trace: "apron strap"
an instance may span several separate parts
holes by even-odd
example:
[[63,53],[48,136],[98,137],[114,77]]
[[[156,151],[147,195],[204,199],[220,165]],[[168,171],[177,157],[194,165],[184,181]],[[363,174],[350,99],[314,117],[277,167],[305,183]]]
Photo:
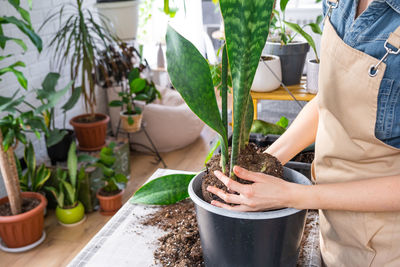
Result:
[[400,49],[400,25],[395,31],[391,33],[387,41],[387,42],[393,46],[398,49]]

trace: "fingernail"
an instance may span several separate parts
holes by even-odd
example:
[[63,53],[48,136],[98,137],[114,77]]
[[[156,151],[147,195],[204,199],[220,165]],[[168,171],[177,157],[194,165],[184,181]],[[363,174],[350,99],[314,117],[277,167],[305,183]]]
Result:
[[211,186],[207,186],[207,191],[210,191]]

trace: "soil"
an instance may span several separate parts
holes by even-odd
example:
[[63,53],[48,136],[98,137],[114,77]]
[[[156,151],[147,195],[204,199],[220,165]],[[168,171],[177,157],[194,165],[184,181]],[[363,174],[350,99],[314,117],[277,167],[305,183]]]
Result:
[[86,116],[75,119],[75,122],[80,123],[92,123],[104,120],[105,118],[104,116],[100,115],[95,115],[95,117],[90,116]]
[[[247,147],[243,150],[239,156],[237,165],[247,169],[251,171],[258,172],[262,172],[266,174],[281,178],[283,178],[283,168],[281,162],[273,156],[269,154],[263,152],[265,148],[258,148],[254,143],[249,143]],[[217,200],[221,202],[225,202],[222,199],[206,190],[206,188],[210,185],[214,186],[223,190],[227,191],[226,186],[219,180],[215,177],[213,172],[217,170],[221,171],[220,162],[220,153],[212,157],[210,161],[206,165],[207,169],[202,181],[202,189],[203,199],[209,203],[213,200]],[[249,184],[253,182],[245,180],[238,178],[237,177],[237,181],[244,184]],[[229,163],[226,169],[229,170]]]
[[99,194],[99,195],[104,196],[114,196],[120,193],[123,190],[118,190],[120,189],[113,191],[104,191],[104,189],[100,189]]
[[[33,198],[25,198],[23,199],[22,208],[22,213],[28,212],[36,207],[40,204],[40,200]],[[0,205],[0,216],[12,216],[11,208],[9,202]]]
[[165,231],[169,232],[159,239],[160,245],[154,253],[155,260],[163,266],[189,267],[197,267],[204,266],[200,241],[195,211],[193,203],[191,200],[185,200],[172,205],[165,206],[155,213],[149,216],[142,224],[147,225],[156,226]]
[[313,152],[303,152],[295,156],[292,160],[293,161],[307,163],[313,163],[311,162],[315,159],[314,158],[315,153]]
[[264,61],[268,61],[273,60],[276,58],[269,56],[261,56],[261,59]]
[[[145,225],[156,226],[168,233],[159,238],[159,246],[154,253],[156,263],[160,264],[164,267],[199,267],[204,265],[200,240],[194,206],[192,201],[188,199],[172,205],[164,206],[155,213],[148,216],[142,224]],[[305,228],[300,247],[299,257],[297,264],[298,267],[307,266],[320,266],[314,261],[319,259],[319,242],[318,235],[319,231],[318,216],[318,211],[310,210],[307,215]],[[311,262],[315,265],[310,265]]]

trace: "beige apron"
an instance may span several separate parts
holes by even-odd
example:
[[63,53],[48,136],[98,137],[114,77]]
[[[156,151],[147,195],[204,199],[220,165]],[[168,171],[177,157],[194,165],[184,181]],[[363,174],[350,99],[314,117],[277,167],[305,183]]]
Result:
[[[327,17],[325,24],[321,47],[322,52],[319,79],[319,122],[316,143],[316,156],[313,166],[313,170],[318,184],[333,183],[395,175],[400,175],[400,150],[387,145],[382,142],[375,137],[375,128],[378,92],[386,67],[384,63],[379,64],[377,72],[372,71],[373,77],[369,75],[370,68],[380,61],[345,44],[339,37]],[[380,266],[400,266],[400,212],[372,213],[320,210],[321,242],[321,252],[324,263],[328,266]],[[388,42],[400,49],[400,27],[390,35]]]

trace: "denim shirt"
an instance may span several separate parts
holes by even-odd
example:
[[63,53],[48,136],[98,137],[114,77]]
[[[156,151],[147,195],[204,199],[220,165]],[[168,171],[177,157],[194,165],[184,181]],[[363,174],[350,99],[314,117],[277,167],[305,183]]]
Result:
[[[338,8],[332,10],[330,20],[337,33],[346,44],[373,57],[380,59],[385,55],[386,51],[384,47],[384,43],[388,38],[390,33],[396,30],[400,25],[400,0],[375,0],[371,2],[367,9],[354,20],[359,0],[339,0],[339,4]],[[375,134],[376,138],[393,147],[400,148],[400,54],[394,55],[390,54],[387,58],[386,63],[387,67],[379,88],[377,114],[375,128]],[[324,2],[323,7],[324,15],[328,11],[328,6]]]

